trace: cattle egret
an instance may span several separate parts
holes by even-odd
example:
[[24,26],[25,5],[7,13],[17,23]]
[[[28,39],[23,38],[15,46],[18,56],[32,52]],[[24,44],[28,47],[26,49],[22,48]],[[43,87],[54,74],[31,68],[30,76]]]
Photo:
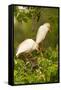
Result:
[[38,45],[34,40],[30,39],[27,39],[23,41],[18,47],[16,55],[17,57],[22,53],[28,53],[34,50],[38,50]]
[[38,31],[37,33],[36,40],[37,45],[38,44],[44,40],[47,33],[50,29],[50,24],[48,23],[46,23],[40,26]]

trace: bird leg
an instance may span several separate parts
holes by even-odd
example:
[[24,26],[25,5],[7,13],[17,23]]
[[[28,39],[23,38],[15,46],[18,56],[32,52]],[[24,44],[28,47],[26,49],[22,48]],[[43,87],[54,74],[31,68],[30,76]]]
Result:
[[25,60],[27,63],[28,59],[27,54],[23,54]]
[[26,65],[29,64],[30,61],[32,57],[32,54],[30,53],[27,53],[23,54],[24,59],[23,59]]
[[30,58],[32,57],[32,53],[29,52]]
[[26,54],[22,54],[22,57],[25,63],[25,65],[28,65],[30,62],[31,66],[31,71],[34,69],[38,68],[37,59],[37,57],[33,57],[32,53],[24,53]]
[[31,71],[32,71],[37,68],[38,68],[37,59],[37,57],[32,57],[30,61],[31,65]]

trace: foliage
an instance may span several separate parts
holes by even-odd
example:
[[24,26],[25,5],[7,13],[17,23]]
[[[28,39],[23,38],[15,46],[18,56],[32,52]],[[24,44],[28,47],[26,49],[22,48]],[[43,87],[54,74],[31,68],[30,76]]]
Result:
[[[15,5],[14,12],[14,19],[15,17],[14,21],[16,20],[16,23],[14,22],[14,83],[16,84],[20,84],[35,83],[41,83],[54,82],[58,82],[58,8],[46,8],[46,7],[44,8],[40,7],[42,8],[38,7],[23,7],[27,9],[20,9],[16,6]],[[37,62],[38,67],[37,68],[33,68],[32,70],[32,65],[29,61],[25,62],[24,61],[22,58],[16,58],[15,53],[16,55],[16,49],[19,44],[24,40],[28,38],[31,38],[35,40],[36,38],[35,39],[37,32],[37,31],[40,25],[41,25],[46,22],[49,22],[50,23],[52,28],[52,32],[49,32],[46,37],[44,41],[43,40],[42,44],[45,49],[44,51],[40,51],[39,53],[35,51],[33,52],[32,53],[32,57],[35,58],[36,56]],[[41,48],[41,45],[40,46]]]
[[36,53],[37,59],[38,68],[33,69],[33,71],[31,68],[32,66],[30,62],[26,65],[26,64],[23,60],[19,59],[15,59],[14,62],[14,83],[16,84],[20,84],[35,83],[39,83],[54,82],[58,82],[58,57],[57,48],[53,49],[52,48],[48,48],[46,51],[42,52],[41,52],[37,55]]

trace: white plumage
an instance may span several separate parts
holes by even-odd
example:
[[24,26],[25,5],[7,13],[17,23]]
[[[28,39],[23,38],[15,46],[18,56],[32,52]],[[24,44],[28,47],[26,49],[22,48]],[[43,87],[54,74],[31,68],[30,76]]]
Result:
[[18,47],[16,55],[18,58],[18,55],[24,52],[27,53],[34,50],[38,50],[38,46],[34,40],[30,39],[27,39],[23,41]]
[[36,43],[38,44],[44,40],[47,33],[50,29],[50,24],[48,23],[44,23],[46,24],[41,25],[38,30],[36,38]]
[[18,58],[19,54],[26,52],[24,53],[26,53],[30,52],[34,50],[38,50],[38,44],[44,40],[46,35],[50,28],[50,24],[48,23],[44,23],[46,24],[41,25],[37,33],[36,40],[37,41],[35,41],[31,39],[27,39],[22,42],[18,47],[16,55]]

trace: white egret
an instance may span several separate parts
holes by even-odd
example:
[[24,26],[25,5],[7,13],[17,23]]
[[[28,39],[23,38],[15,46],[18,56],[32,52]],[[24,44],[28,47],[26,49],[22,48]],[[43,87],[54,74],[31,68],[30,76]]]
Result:
[[25,40],[21,43],[20,44],[17,49],[16,57],[17,55],[17,57],[22,53],[28,53],[34,50],[38,50],[38,45],[34,40],[30,39],[27,39]]
[[36,37],[36,43],[38,44],[42,42],[45,38],[48,31],[50,31],[50,24],[48,23],[44,23],[46,24],[41,25],[38,30]]

